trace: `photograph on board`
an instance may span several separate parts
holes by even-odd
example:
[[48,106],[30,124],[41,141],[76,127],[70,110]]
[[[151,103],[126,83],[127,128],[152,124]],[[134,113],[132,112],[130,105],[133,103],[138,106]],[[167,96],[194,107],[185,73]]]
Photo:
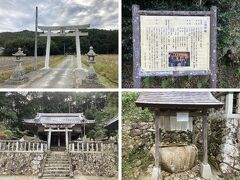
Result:
[[190,52],[170,52],[168,53],[169,67],[186,67],[190,66]]

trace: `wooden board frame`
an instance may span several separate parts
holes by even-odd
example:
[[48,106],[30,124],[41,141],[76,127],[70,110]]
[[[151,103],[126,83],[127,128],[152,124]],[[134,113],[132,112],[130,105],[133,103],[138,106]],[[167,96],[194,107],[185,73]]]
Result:
[[[173,76],[171,77],[184,76],[210,76],[211,82],[211,88],[216,88],[217,80],[216,70],[217,66],[217,10],[217,6],[212,6],[210,11],[162,11],[140,10],[140,6],[133,4],[132,7],[132,19],[133,41],[133,74],[134,88],[141,88],[141,77],[157,76],[160,77]],[[144,71],[141,67],[141,50],[140,39],[141,41],[140,32],[140,15],[155,16],[210,16],[210,70],[197,70],[175,71]]]

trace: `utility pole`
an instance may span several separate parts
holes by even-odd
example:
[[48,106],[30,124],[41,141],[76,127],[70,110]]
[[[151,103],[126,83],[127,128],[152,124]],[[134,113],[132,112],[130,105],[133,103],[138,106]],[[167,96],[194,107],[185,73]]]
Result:
[[35,25],[35,48],[34,55],[35,63],[34,70],[38,69],[37,68],[38,61],[37,58],[37,34],[38,36],[37,32],[38,20],[38,8],[36,5],[36,10]]

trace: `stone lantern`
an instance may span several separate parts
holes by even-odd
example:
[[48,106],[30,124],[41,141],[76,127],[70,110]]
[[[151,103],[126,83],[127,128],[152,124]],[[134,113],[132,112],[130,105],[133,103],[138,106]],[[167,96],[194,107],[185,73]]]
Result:
[[99,84],[99,81],[93,65],[96,63],[95,58],[96,54],[93,50],[93,48],[94,47],[90,46],[89,51],[87,54],[88,58],[89,69],[88,70],[86,78],[86,82],[88,83],[95,84]]
[[90,46],[88,54],[87,52],[88,57],[88,61],[89,63],[93,63],[94,64],[95,63],[94,59],[95,59],[96,54],[93,50],[93,47],[91,46]]
[[26,56],[21,49],[22,48],[18,48],[18,51],[16,53],[12,54],[12,55],[16,57],[16,60],[13,60],[17,63],[15,68],[8,82],[12,83],[13,84],[23,83],[24,82],[28,80],[28,77],[26,77],[25,72],[22,66],[22,62],[23,62],[22,58],[25,56]]

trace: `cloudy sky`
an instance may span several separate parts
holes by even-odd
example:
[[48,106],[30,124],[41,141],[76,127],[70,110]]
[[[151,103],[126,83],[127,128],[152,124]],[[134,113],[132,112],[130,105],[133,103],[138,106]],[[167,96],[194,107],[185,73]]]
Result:
[[107,29],[118,29],[118,0],[0,0],[0,32],[10,31],[10,32],[26,30],[34,30],[35,12],[35,8],[37,4],[39,11],[39,16],[38,20],[40,25],[73,25],[90,24],[90,28]]

